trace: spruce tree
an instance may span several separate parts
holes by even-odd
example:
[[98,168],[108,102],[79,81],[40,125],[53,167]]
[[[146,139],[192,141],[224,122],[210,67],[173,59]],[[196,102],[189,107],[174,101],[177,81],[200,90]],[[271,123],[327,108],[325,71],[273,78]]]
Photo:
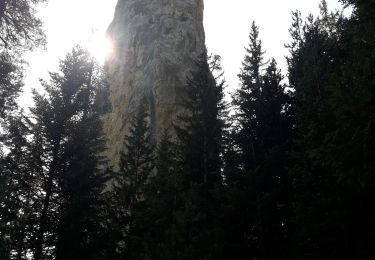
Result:
[[2,259],[12,259],[10,255],[17,259],[26,259],[26,254],[31,238],[31,232],[35,215],[32,209],[33,194],[31,189],[34,179],[31,172],[29,172],[29,159],[31,159],[31,155],[27,150],[27,143],[26,136],[30,133],[23,123],[20,118],[15,118],[10,121],[10,125],[7,129],[4,145],[8,150],[2,153],[0,164],[0,178],[2,186],[0,192],[0,240],[2,243],[1,253]]
[[243,212],[243,216],[239,219],[234,213],[235,222],[240,224],[232,232],[237,233],[237,240],[241,237],[246,238],[236,242],[241,248],[241,257],[270,259],[279,258],[284,259],[286,250],[284,246],[284,242],[287,214],[284,210],[288,204],[290,185],[287,169],[287,150],[290,145],[293,121],[291,115],[291,93],[287,92],[286,85],[282,84],[283,77],[273,58],[264,71],[262,43],[259,38],[259,29],[253,22],[250,34],[250,43],[243,64],[243,68],[239,76],[242,83],[239,89],[234,94],[234,105],[236,110],[234,126],[236,130],[232,136],[235,149],[228,150],[226,158],[230,159],[231,168],[227,168],[225,174],[230,182],[233,176],[239,176],[235,182],[228,187],[230,192],[236,194],[229,203],[236,205],[235,201],[239,201],[243,204],[238,204],[239,210]]
[[[13,214],[13,222],[6,222],[10,231],[13,243],[9,251],[13,256],[15,251],[18,259],[27,259],[32,253],[33,259],[43,259],[56,256],[60,259],[85,259],[94,259],[86,254],[88,249],[94,242],[95,229],[92,225],[98,223],[96,210],[104,181],[101,171],[97,168],[102,164],[97,152],[103,149],[101,145],[100,121],[94,105],[95,95],[98,87],[93,79],[93,63],[88,53],[77,46],[60,65],[61,73],[51,73],[51,82],[41,82],[45,88],[45,94],[34,93],[35,106],[31,110],[31,116],[19,116],[12,121],[7,132],[6,147],[9,151],[3,159],[5,163],[8,189],[6,198],[9,198],[9,214]],[[62,248],[74,248],[70,256],[55,255]],[[17,243],[19,236],[21,242]]]
[[42,22],[36,15],[36,7],[38,4],[46,2],[46,0],[0,0],[0,51],[7,49],[18,51],[30,50],[39,45],[43,45],[45,42],[45,36],[42,28]]
[[370,54],[373,49],[371,38],[374,21],[372,16],[373,4],[369,1],[342,1],[349,4],[353,4],[354,10],[353,16],[346,18],[336,13],[329,13],[325,1],[321,1],[321,16],[315,18],[311,17],[304,23],[299,14],[295,14],[293,27],[291,31],[294,41],[288,46],[291,53],[288,59],[289,69],[289,80],[295,91],[296,136],[292,157],[292,170],[295,186],[295,220],[296,230],[294,239],[297,250],[296,255],[303,258],[320,259],[328,256],[333,259],[370,259],[372,254],[371,247],[367,242],[374,233],[374,226],[371,218],[374,205],[368,198],[372,196],[373,174],[373,160],[368,160],[374,150],[371,137],[372,130],[371,125],[373,114],[371,107],[373,103],[373,88],[370,83],[373,77]]
[[[233,96],[233,105],[235,109],[235,115],[234,130],[232,136],[232,141],[237,149],[231,151],[233,159],[237,157],[237,165],[233,164],[232,168],[241,170],[234,173],[240,174],[240,181],[229,186],[228,192],[232,193],[234,197],[229,197],[227,204],[235,205],[229,215],[233,222],[237,223],[231,231],[232,235],[235,239],[232,245],[238,248],[237,254],[239,258],[254,258],[259,256],[259,243],[257,231],[259,227],[257,224],[257,196],[253,173],[261,161],[259,150],[260,145],[257,128],[258,124],[257,119],[257,115],[262,108],[261,104],[262,78],[262,71],[264,67],[264,53],[261,40],[259,38],[259,27],[253,22],[251,26],[249,37],[250,42],[243,62],[243,67],[240,74],[238,75],[241,82],[240,89],[236,90]],[[224,172],[225,175],[231,176],[232,172]],[[242,215],[236,215],[235,211],[241,211]]]
[[254,130],[256,126],[256,119],[255,114],[260,110],[260,105],[257,101],[261,91],[261,71],[264,65],[264,52],[262,48],[262,43],[259,37],[259,29],[253,21],[249,37],[250,41],[249,46],[246,50],[246,55],[243,62],[243,67],[239,76],[241,83],[241,88],[234,94],[234,106],[238,108],[237,111],[236,118],[240,127],[238,137],[239,138],[238,142],[240,145],[243,166],[246,171],[253,170],[257,161],[256,146],[256,134]]
[[[0,3],[0,152],[1,156],[0,163],[0,188],[1,192],[0,205],[1,210],[0,217],[0,259],[8,259],[12,249],[17,251],[11,253],[18,259],[26,258],[24,245],[25,241],[29,241],[30,235],[25,233],[26,223],[25,217],[21,219],[19,215],[27,216],[28,212],[17,214],[17,207],[25,208],[30,202],[30,196],[28,195],[21,199],[18,182],[19,176],[15,177],[15,173],[16,169],[25,167],[18,155],[10,160],[8,154],[3,154],[4,149],[8,149],[9,142],[8,138],[10,134],[15,132],[14,127],[19,124],[14,122],[19,120],[15,119],[17,106],[16,100],[20,93],[23,85],[23,75],[22,71],[23,63],[20,56],[25,50],[30,50],[40,45],[44,45],[45,37],[41,27],[41,22],[35,15],[35,6],[44,0],[37,1],[21,0],[1,0]],[[22,151],[26,147],[17,142],[10,150],[12,151],[17,150]],[[19,160],[19,168],[12,160],[14,159]],[[25,181],[32,174],[25,173]],[[11,234],[15,229],[20,229],[16,234]],[[13,239],[8,239],[10,235]]]
[[220,56],[215,56],[209,65],[208,58],[205,54],[200,56],[192,73],[192,76],[187,79],[186,94],[186,98],[182,101],[182,106],[186,113],[180,116],[176,124],[176,129],[178,138],[181,144],[180,150],[182,154],[182,162],[188,175],[185,178],[188,183],[199,184],[208,184],[221,183],[221,160],[220,155],[223,149],[222,134],[225,124],[223,117],[226,111],[226,107],[223,90],[225,82],[220,82],[212,75],[220,66]]
[[23,84],[23,74],[21,68],[21,63],[11,56],[11,54],[7,52],[0,52],[0,123],[4,127],[5,119],[17,108],[16,99],[19,95]]
[[180,259],[183,254],[180,250],[182,246],[181,234],[176,224],[176,218],[182,207],[182,179],[180,168],[178,163],[176,146],[171,140],[167,133],[164,133],[157,148],[156,169],[156,174],[150,177],[145,187],[144,196],[143,200],[138,203],[134,216],[135,220],[135,225],[130,236],[138,238],[138,247],[132,247],[132,254],[134,258],[141,259],[149,258],[156,259]]
[[146,206],[149,210],[150,216],[152,216],[152,230],[151,236],[154,247],[149,247],[155,250],[154,258],[161,259],[174,259],[178,258],[183,254],[177,249],[181,247],[181,234],[178,229],[177,220],[177,216],[183,205],[181,193],[184,191],[182,186],[183,178],[178,159],[178,152],[175,144],[166,132],[161,139],[157,151],[157,159],[156,163],[157,169],[157,174],[151,179],[146,191]]
[[[150,177],[144,188],[143,198],[126,212],[131,212],[133,226],[128,229],[128,250],[132,253],[129,257],[133,259],[190,259],[201,258],[215,259],[222,255],[220,217],[219,202],[217,194],[222,184],[221,172],[222,132],[224,125],[223,117],[225,108],[225,104],[223,100],[223,82],[218,82],[222,73],[218,73],[216,80],[213,75],[220,67],[220,58],[216,56],[208,62],[206,55],[202,55],[197,61],[195,69],[187,80],[186,92],[186,98],[183,103],[184,113],[176,123],[176,130],[178,139],[176,145],[166,134],[160,141],[157,151],[156,170],[156,175]],[[128,161],[132,161],[128,157],[135,153],[131,153],[126,157]],[[133,189],[128,187],[128,193]]]
[[[326,109],[327,91],[325,85],[330,74],[334,68],[334,64],[329,60],[332,60],[332,41],[317,21],[311,15],[305,25],[298,11],[293,17],[294,21],[291,31],[294,40],[289,47],[291,55],[288,59],[289,69],[289,81],[291,86],[295,91],[295,110],[296,130],[295,143],[292,156],[292,170],[295,180],[296,203],[295,216],[296,221],[295,246],[299,252],[294,252],[294,254],[316,259],[330,255],[329,248],[333,245],[327,245],[328,231],[332,224],[322,218],[324,212],[328,212],[335,207],[335,200],[331,191],[335,193],[339,188],[333,181],[328,169],[319,167],[313,164],[308,153],[321,142],[327,128],[333,121],[327,119],[331,112]],[[318,248],[315,252],[313,248]]]
[[[336,123],[329,126],[324,133],[325,137],[323,142],[318,143],[311,156],[324,167],[332,167],[340,181],[353,185],[364,186],[373,185],[374,181],[373,175],[374,165],[370,158],[373,153],[372,124],[374,116],[372,102],[374,98],[372,83],[373,77],[372,68],[373,60],[370,54],[374,45],[371,36],[374,31],[373,27],[374,19],[371,13],[374,9],[374,4],[370,1],[342,1],[353,6],[353,17],[347,20],[343,19],[337,21],[334,25],[340,36],[336,41],[335,50],[337,54],[334,58],[336,62],[334,70],[328,74],[329,78],[324,86],[327,90],[327,108],[331,113],[331,119]],[[334,36],[328,35],[331,41]],[[345,64],[340,66],[337,64]]]
[[[73,127],[76,119],[82,111],[82,99],[88,83],[90,70],[90,65],[85,67],[86,58],[85,53],[75,49],[72,54],[67,56],[66,60],[62,62],[60,66],[63,76],[56,73],[51,73],[51,85],[43,81],[43,85],[48,94],[48,97],[35,93],[35,106],[31,111],[34,119],[37,123],[32,125],[36,134],[36,139],[40,140],[37,149],[43,159],[47,154],[52,158],[45,162],[42,159],[39,164],[41,177],[44,179],[42,188],[46,194],[42,197],[40,218],[36,234],[35,251],[34,259],[42,259],[46,253],[44,249],[46,242],[52,240],[51,235],[56,234],[57,230],[55,228],[58,222],[58,201],[56,192],[59,190],[58,181],[63,175],[66,162],[63,160],[64,152],[63,146],[65,146],[69,139],[69,126]],[[42,142],[46,139],[46,143]]]
[[225,125],[224,118],[226,111],[226,105],[224,101],[223,87],[225,83],[220,78],[221,72],[217,73],[218,77],[213,77],[220,67],[220,56],[214,56],[211,60],[204,54],[199,57],[191,76],[187,80],[186,97],[182,105],[185,111],[176,123],[176,128],[179,145],[179,153],[183,184],[183,207],[178,215],[177,224],[182,235],[183,247],[179,249],[183,254],[182,259],[201,258],[219,258],[222,254],[222,233],[221,220],[219,216],[220,208],[220,202],[217,196],[220,192],[223,183],[221,171],[222,167],[223,139],[223,132]]
[[23,83],[23,75],[21,69],[21,63],[9,53],[4,51],[5,52],[0,52],[0,206],[1,211],[0,216],[0,258],[6,259],[6,255],[9,255],[8,249],[11,248],[10,241],[6,242],[7,230],[8,229],[7,224],[11,218],[10,210],[7,212],[6,208],[12,209],[16,209],[17,206],[11,205],[8,200],[11,193],[11,187],[13,188],[9,180],[10,179],[6,156],[5,152],[8,141],[7,138],[7,133],[9,133],[11,126],[12,119],[16,116],[18,107],[16,101],[16,100],[20,93]]
[[137,259],[136,254],[140,252],[138,248],[142,243],[142,239],[137,231],[139,225],[138,221],[140,220],[139,215],[141,211],[140,206],[144,198],[146,185],[149,179],[154,173],[154,160],[155,154],[147,119],[148,115],[147,111],[146,102],[140,104],[139,108],[136,114],[132,119],[129,130],[129,134],[124,138],[124,149],[121,155],[119,169],[114,175],[113,186],[113,196],[112,200],[114,211],[113,225],[114,235],[117,239],[116,244],[120,257],[126,257],[132,259]]
[[287,92],[286,87],[282,82],[283,78],[280,71],[277,67],[276,61],[272,59],[266,70],[262,78],[262,84],[261,93],[258,101],[261,107],[256,114],[256,125],[255,129],[256,137],[258,159],[257,168],[252,173],[250,185],[254,185],[256,207],[255,211],[257,212],[256,219],[255,233],[259,240],[257,241],[259,248],[261,257],[265,259],[288,259],[288,246],[285,238],[289,233],[290,197],[291,181],[288,172],[287,166],[288,158],[287,154],[291,144],[293,121],[290,114],[291,94]]
[[64,170],[64,174],[60,179],[60,214],[58,232],[58,237],[56,259],[103,259],[106,253],[102,251],[101,232],[107,232],[102,227],[101,222],[105,220],[102,211],[105,205],[103,194],[104,185],[109,179],[106,160],[101,154],[104,150],[104,145],[105,141],[103,135],[101,118],[102,112],[101,105],[97,102],[102,102],[99,93],[107,87],[102,85],[103,80],[99,75],[95,75],[94,64],[92,60],[88,57],[83,57],[84,66],[88,66],[87,82],[82,93],[81,118],[70,125],[71,130],[66,134],[69,139],[64,146],[64,152],[63,161],[68,162]]
[[0,3],[0,122],[4,128],[4,120],[8,113],[16,108],[15,101],[21,91],[23,84],[23,75],[22,71],[23,63],[21,56],[25,51],[34,49],[34,48],[45,44],[45,36],[42,27],[41,20],[36,17],[36,12],[35,8],[37,4],[44,2],[46,0],[1,0]]

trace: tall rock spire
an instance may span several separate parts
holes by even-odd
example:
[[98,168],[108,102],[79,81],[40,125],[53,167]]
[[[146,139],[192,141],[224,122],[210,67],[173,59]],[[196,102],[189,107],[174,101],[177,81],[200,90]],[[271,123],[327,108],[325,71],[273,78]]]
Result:
[[150,117],[152,130],[156,140],[165,129],[172,131],[172,123],[180,110],[181,100],[184,94],[185,82],[189,73],[194,67],[195,60],[202,52],[206,51],[205,42],[205,35],[203,25],[203,13],[204,7],[203,0],[119,0],[115,12],[114,19],[108,30],[108,35],[114,44],[114,52],[108,60],[106,65],[111,93],[110,98],[112,106],[112,113],[106,118],[106,130],[109,141],[110,155],[114,161],[118,161],[118,155],[122,148],[124,135],[126,134],[129,119],[136,110],[142,100],[147,100],[150,107]]

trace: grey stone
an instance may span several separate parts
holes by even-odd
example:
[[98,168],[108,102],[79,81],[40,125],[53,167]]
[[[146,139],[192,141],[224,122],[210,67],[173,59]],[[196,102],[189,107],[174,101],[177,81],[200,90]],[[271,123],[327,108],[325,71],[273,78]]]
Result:
[[153,135],[157,142],[164,130],[169,131],[173,136],[173,129],[172,124],[181,110],[180,106],[186,84],[186,78],[193,68],[195,59],[206,50],[205,43],[205,35],[203,25],[203,15],[204,7],[203,0],[119,0],[115,12],[114,18],[108,30],[108,35],[113,42],[114,48],[113,54],[107,60],[106,67],[111,94],[110,99],[113,110],[105,119],[105,128],[109,144],[109,155],[114,164],[118,161],[119,153],[122,149],[124,136],[127,132],[129,119],[134,113],[142,100],[147,100],[150,107],[150,119]]

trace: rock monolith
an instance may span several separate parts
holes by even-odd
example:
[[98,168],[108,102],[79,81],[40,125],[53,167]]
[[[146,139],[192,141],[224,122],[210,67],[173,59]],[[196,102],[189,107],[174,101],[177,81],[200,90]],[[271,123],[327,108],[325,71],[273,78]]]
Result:
[[173,133],[173,124],[180,110],[181,101],[184,95],[186,86],[186,78],[194,67],[194,62],[202,52],[206,51],[203,18],[204,5],[202,0],[119,0],[115,12],[114,18],[108,30],[108,35],[113,45],[113,52],[106,62],[106,68],[110,90],[110,101],[112,105],[112,112],[107,116],[105,125],[109,146],[111,160],[118,161],[119,152],[122,150],[124,137],[128,130],[129,120],[134,114],[141,102],[146,100],[149,107],[151,129],[156,142],[165,130]]

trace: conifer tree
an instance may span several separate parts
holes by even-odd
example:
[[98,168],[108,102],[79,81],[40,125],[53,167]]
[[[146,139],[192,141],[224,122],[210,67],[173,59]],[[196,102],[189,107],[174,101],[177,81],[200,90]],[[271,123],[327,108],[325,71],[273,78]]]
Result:
[[42,28],[42,23],[40,19],[36,17],[36,6],[41,3],[46,2],[46,0],[0,0],[0,50],[1,52],[7,49],[18,51],[30,50],[37,46],[45,44],[45,36]]
[[[131,212],[132,224],[128,231],[128,250],[132,253],[129,257],[133,259],[184,259],[207,258],[212,259],[222,254],[219,243],[223,240],[220,236],[219,202],[215,193],[222,184],[221,174],[222,132],[224,125],[223,117],[225,106],[223,99],[223,82],[217,83],[222,74],[220,72],[215,79],[212,73],[220,69],[220,59],[217,55],[208,63],[207,56],[203,54],[197,62],[195,70],[187,81],[187,88],[186,98],[183,103],[184,113],[176,123],[176,130],[178,138],[177,145],[170,141],[167,135],[163,137],[157,150],[156,175],[149,175],[149,180],[144,187],[143,198],[130,209],[126,209],[125,213]],[[131,162],[130,157],[135,153],[129,153],[124,161]],[[127,194],[133,189],[128,187]],[[133,136],[140,136],[133,131]],[[144,129],[142,126],[136,129]]]
[[13,246],[8,245],[10,241],[6,242],[6,235],[8,227],[6,223],[8,222],[11,217],[11,210],[7,211],[6,208],[13,209],[17,206],[10,205],[8,200],[11,192],[10,190],[11,184],[9,180],[10,179],[5,152],[5,148],[8,142],[6,133],[10,131],[10,124],[11,118],[15,116],[17,108],[16,99],[19,95],[23,84],[22,81],[23,77],[20,65],[15,60],[8,52],[0,52],[0,213],[0,257],[5,259],[9,252],[5,252]]
[[238,109],[236,117],[240,127],[238,138],[239,138],[238,142],[240,145],[243,166],[246,172],[255,168],[255,164],[257,160],[256,147],[256,133],[254,132],[256,125],[256,119],[255,114],[260,110],[260,105],[257,101],[261,90],[261,71],[264,65],[264,52],[262,48],[262,43],[259,37],[259,29],[253,21],[249,37],[250,41],[249,46],[246,50],[247,53],[243,62],[243,67],[239,77],[241,81],[241,88],[235,93],[234,100],[234,104]]
[[[294,13],[292,29],[290,31],[294,40],[289,47],[291,54],[288,59],[289,69],[289,81],[291,86],[295,91],[295,110],[296,130],[295,143],[292,160],[296,163],[292,165],[297,200],[295,212],[296,226],[296,247],[301,252],[295,252],[296,256],[300,254],[304,257],[311,254],[311,259],[317,259],[331,254],[328,248],[333,245],[326,245],[328,237],[325,233],[331,225],[321,218],[323,212],[335,207],[335,202],[331,192],[336,192],[338,188],[331,178],[329,169],[313,164],[308,153],[322,141],[325,132],[332,122],[329,118],[332,114],[327,109],[327,92],[326,83],[329,79],[329,75],[334,70],[335,65],[332,61],[337,62],[333,48],[334,44],[333,40],[322,27],[319,20],[310,16],[305,24],[298,12]],[[313,247],[320,248],[314,252]],[[321,230],[322,226],[326,226]]]
[[[176,128],[179,144],[180,161],[183,183],[183,205],[177,223],[182,235],[183,246],[180,250],[184,255],[183,259],[200,258],[216,258],[222,256],[221,245],[223,240],[219,214],[220,208],[220,203],[217,197],[220,192],[223,182],[221,173],[222,163],[221,156],[223,152],[223,132],[225,125],[224,118],[226,111],[226,105],[224,101],[223,87],[225,83],[220,79],[220,56],[214,56],[212,60],[208,59],[205,53],[199,57],[196,63],[196,67],[191,76],[187,79],[186,98],[183,103],[185,114],[180,117]],[[219,70],[218,77],[213,76]]]
[[34,259],[42,259],[45,253],[44,250],[45,243],[51,239],[45,234],[56,234],[57,230],[53,230],[52,227],[57,225],[59,210],[59,200],[57,191],[61,189],[59,182],[65,177],[65,169],[71,162],[63,160],[66,153],[65,147],[69,145],[72,137],[70,136],[75,126],[84,116],[87,105],[87,97],[91,82],[92,65],[88,59],[88,55],[83,50],[75,49],[71,55],[67,55],[66,60],[61,63],[60,67],[63,77],[57,73],[51,73],[51,83],[43,82],[44,87],[48,93],[48,97],[35,93],[35,107],[31,111],[36,123],[32,125],[36,132],[36,140],[40,140],[40,144],[36,147],[41,158],[45,157],[50,159],[46,161],[40,160],[40,177],[44,179],[42,188],[46,194],[42,197],[40,218],[36,234],[35,251]]
[[115,233],[117,249],[121,257],[136,258],[133,254],[139,253],[137,246],[141,243],[138,236],[141,235],[136,232],[138,225],[137,221],[139,221],[138,215],[140,211],[139,206],[144,199],[145,187],[149,179],[154,173],[154,149],[147,119],[146,101],[140,105],[137,113],[132,119],[129,130],[129,134],[124,138],[124,149],[121,155],[119,169],[114,175],[113,186],[113,202],[114,214],[113,225]]
[[106,256],[101,252],[102,244],[100,240],[102,235],[101,232],[106,232],[102,227],[100,222],[104,221],[105,215],[101,212],[105,205],[103,193],[104,185],[109,179],[105,158],[101,154],[104,149],[104,141],[100,117],[102,113],[99,93],[107,87],[102,85],[103,80],[99,75],[95,75],[93,60],[87,59],[87,64],[81,64],[85,66],[91,66],[91,71],[88,72],[88,82],[82,94],[81,118],[75,122],[70,126],[73,131],[69,131],[68,136],[69,140],[64,147],[65,152],[63,160],[69,162],[65,167],[64,174],[60,179],[60,201],[61,205],[59,209],[60,213],[56,259],[102,259]]
[[[235,115],[236,121],[235,126],[239,129],[233,133],[236,150],[229,151],[230,159],[237,158],[232,164],[232,168],[223,173],[231,180],[233,173],[240,180],[228,187],[229,191],[238,195],[233,199],[244,203],[238,206],[243,213],[242,219],[236,219],[235,223],[243,223],[231,232],[237,232],[237,239],[242,236],[248,239],[237,241],[243,252],[241,257],[270,259],[283,258],[283,254],[286,250],[282,248],[284,232],[286,214],[282,212],[279,205],[286,205],[290,182],[287,175],[286,153],[291,140],[292,120],[290,108],[291,104],[291,94],[286,92],[286,86],[282,83],[283,77],[277,67],[276,62],[273,58],[265,70],[261,70],[264,66],[262,45],[259,39],[259,29],[253,22],[250,34],[250,43],[243,64],[243,68],[239,76],[242,83],[240,89],[236,91],[234,97]],[[236,205],[235,200],[228,203]]]
[[252,189],[254,190],[255,200],[256,224],[254,228],[261,257],[265,259],[288,259],[288,246],[285,238],[289,233],[290,197],[291,181],[288,172],[288,158],[287,154],[291,144],[293,121],[290,112],[291,98],[291,94],[287,92],[286,87],[282,82],[283,78],[280,71],[277,67],[276,61],[272,59],[265,72],[262,76],[262,85],[260,95],[258,101],[261,107],[255,115],[256,119],[256,125],[255,129],[258,159],[256,170],[251,173],[250,186],[254,185]]
[[25,251],[28,249],[27,244],[31,239],[30,231],[33,221],[33,214],[30,203],[32,198],[31,184],[34,179],[28,170],[28,164],[25,158],[29,158],[30,154],[26,152],[27,143],[24,137],[30,132],[24,126],[20,120],[13,119],[7,130],[7,137],[11,137],[5,139],[4,144],[9,152],[2,154],[0,164],[0,178],[2,186],[0,192],[0,245],[2,241],[2,250],[0,253],[3,259],[10,259],[11,253],[15,259],[26,259]]
[[[374,4],[370,1],[342,1],[354,7],[353,17],[348,20],[342,18],[333,25],[339,33],[339,37],[334,38],[334,35],[328,35],[331,41],[336,40],[335,50],[337,54],[334,58],[336,62],[334,70],[329,73],[327,81],[324,86],[327,90],[327,110],[331,111],[331,119],[336,123],[329,125],[324,133],[324,142],[317,143],[318,148],[313,149],[313,157],[324,167],[333,167],[337,176],[341,181],[355,185],[364,186],[375,183],[372,174],[375,165],[370,158],[373,153],[372,124],[374,116],[372,102],[374,98],[372,83],[373,76],[372,69],[373,60],[370,54],[374,44],[372,39],[374,18],[371,14],[374,9]],[[340,66],[337,64],[345,64]]]
[[[9,128],[7,135],[7,147],[9,151],[4,159],[8,186],[7,196],[13,218],[12,222],[6,222],[12,235],[13,245],[9,251],[13,256],[15,251],[18,259],[27,259],[32,255],[34,259],[43,259],[51,257],[83,259],[82,255],[91,259],[90,255],[83,254],[94,242],[95,229],[91,225],[96,222],[96,210],[104,181],[101,171],[97,168],[102,163],[96,152],[102,149],[100,120],[94,106],[95,94],[99,86],[94,82],[94,70],[93,63],[88,53],[77,46],[60,65],[61,73],[51,73],[51,82],[41,82],[45,88],[46,94],[42,95],[34,92],[35,106],[31,110],[30,118],[23,116],[14,119]],[[63,247],[73,249],[70,256],[55,255],[61,248],[61,241],[65,241]],[[22,237],[19,244],[16,237]]]
[[178,152],[175,144],[166,132],[160,141],[157,151],[157,159],[156,163],[157,169],[157,174],[151,179],[146,191],[146,206],[150,211],[152,218],[153,234],[152,241],[157,245],[154,247],[156,259],[171,259],[178,258],[182,255],[177,248],[181,248],[181,235],[177,227],[177,216],[183,205],[182,196],[183,188],[182,184],[183,178],[178,159]]
[[4,120],[8,117],[11,112],[14,112],[17,106],[16,102],[16,98],[18,97],[20,92],[23,85],[23,74],[21,70],[21,64],[7,52],[1,52],[0,55],[0,124],[4,125]]
[[[233,223],[237,223],[231,231],[233,240],[232,244],[239,248],[237,254],[239,258],[254,258],[259,256],[259,246],[258,237],[256,233],[258,228],[257,223],[257,216],[256,212],[257,208],[255,186],[253,175],[253,171],[258,167],[260,161],[258,152],[259,144],[259,140],[257,128],[257,115],[262,108],[260,97],[262,89],[262,70],[264,66],[264,53],[261,40],[259,38],[259,30],[254,21],[251,26],[249,37],[250,42],[243,62],[243,67],[239,76],[241,82],[240,89],[236,90],[233,97],[233,105],[235,109],[235,129],[231,137],[234,144],[237,149],[231,151],[233,158],[238,158],[233,163],[232,169],[241,169],[234,172],[239,176],[240,181],[229,186],[228,192],[232,193],[234,196],[229,198],[228,205],[235,205],[229,213],[229,217]],[[230,176],[234,173],[228,171],[223,174]],[[242,211],[241,215],[237,216],[235,211]]]
[[4,128],[4,120],[8,113],[16,108],[15,101],[21,91],[23,84],[23,75],[22,68],[24,64],[21,59],[21,55],[26,51],[45,44],[45,36],[42,27],[41,20],[36,17],[36,12],[35,8],[37,4],[44,2],[46,0],[1,0],[0,3],[0,122]]
[[221,160],[220,155],[223,149],[222,134],[225,124],[223,117],[226,111],[226,105],[223,99],[224,95],[223,90],[225,82],[218,82],[211,73],[220,70],[220,56],[215,56],[209,65],[207,55],[201,55],[197,61],[192,76],[187,79],[186,96],[181,106],[185,109],[186,113],[180,116],[177,125],[176,129],[179,140],[181,144],[180,150],[182,154],[182,162],[185,166],[187,182],[199,184],[204,183],[221,183]]
[[352,17],[346,18],[336,13],[329,13],[325,1],[321,1],[321,16],[314,18],[310,16],[304,24],[299,14],[295,14],[293,27],[291,31],[294,41],[288,46],[291,53],[289,59],[289,80],[295,91],[296,132],[292,170],[294,178],[296,196],[295,203],[295,219],[296,231],[294,239],[297,250],[296,255],[303,258],[320,259],[328,256],[333,259],[369,259],[372,254],[367,240],[374,234],[374,223],[369,220],[374,204],[368,198],[374,195],[371,191],[372,184],[373,160],[368,160],[368,155],[373,154],[374,147],[370,137],[372,132],[371,124],[373,116],[371,106],[373,102],[373,87],[368,84],[373,77],[370,54],[373,49],[371,38],[374,21],[371,14],[374,7],[369,1],[342,1],[349,4],[353,4],[354,12]]
[[181,240],[182,235],[176,224],[177,222],[177,216],[182,207],[182,178],[178,163],[176,146],[166,132],[160,140],[157,150],[156,169],[156,174],[150,177],[148,182],[145,187],[144,199],[137,204],[135,215],[135,225],[130,236],[137,237],[138,248],[133,246],[132,251],[134,258],[141,259],[149,258],[156,259],[179,259],[183,256]]
[[[6,133],[15,132],[9,128],[14,129],[16,119],[10,117],[16,117],[16,111],[17,107],[16,100],[20,93],[23,85],[23,73],[22,69],[23,65],[20,55],[25,51],[44,44],[45,40],[44,33],[41,28],[41,22],[35,15],[35,6],[40,2],[44,2],[44,0],[1,0],[0,3],[0,149],[0,154],[9,144]],[[14,182],[10,181],[15,176],[9,177],[13,172],[14,163],[10,163],[6,155],[2,155],[0,162],[0,189],[5,193],[0,199],[0,206],[3,212],[16,222],[17,216],[16,210],[19,205],[15,202],[11,204],[8,200],[18,188],[13,186]],[[4,237],[9,236],[8,223],[12,223],[4,214],[0,214],[0,245]],[[9,249],[14,248],[11,244],[18,239],[11,239],[14,241],[6,242],[7,246],[0,246],[1,249],[7,247],[3,253],[0,252],[0,257],[6,259],[10,253]],[[21,246],[16,246],[18,251],[16,254],[19,259],[26,256],[21,256],[21,252],[25,250]],[[29,240],[26,234],[22,240]],[[24,226],[18,226],[18,229],[23,229]],[[8,207],[9,211],[3,209]],[[26,199],[26,205],[29,200]],[[8,169],[12,165],[12,169]],[[20,231],[20,235],[24,231]],[[5,240],[10,240],[9,237]]]

